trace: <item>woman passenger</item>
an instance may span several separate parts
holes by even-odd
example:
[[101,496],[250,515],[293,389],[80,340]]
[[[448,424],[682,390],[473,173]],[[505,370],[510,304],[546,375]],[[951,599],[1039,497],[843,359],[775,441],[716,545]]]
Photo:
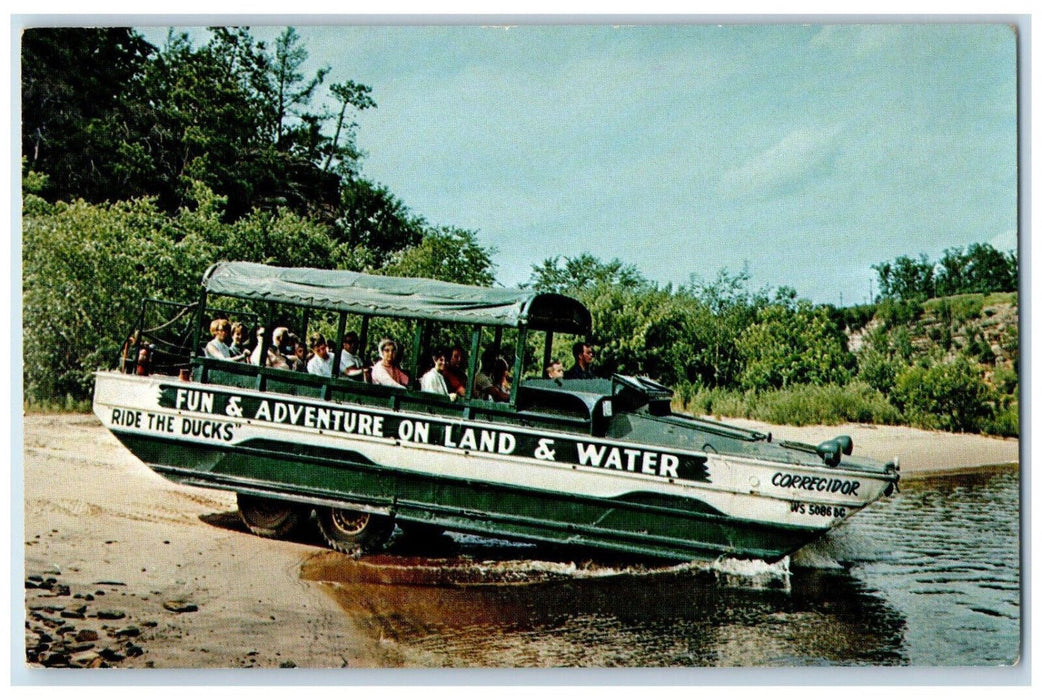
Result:
[[373,365],[371,372],[372,382],[381,385],[402,388],[407,388],[409,381],[408,375],[397,366],[397,345],[393,340],[385,338],[381,340],[378,347],[381,359]]
[[231,334],[231,325],[228,319],[217,318],[213,320],[210,325],[210,331],[214,337],[209,341],[205,347],[205,352],[208,357],[225,360],[231,359],[232,355],[230,348],[228,344]]
[[244,324],[240,322],[236,322],[231,325],[231,335],[232,341],[229,347],[231,355],[230,359],[239,362],[247,362],[250,351],[248,347],[248,330]]
[[432,354],[433,367],[424,374],[420,380],[420,387],[422,391],[441,394],[450,396],[450,399],[455,400],[456,394],[450,394],[445,378],[446,360],[446,354],[444,350],[440,349],[436,349]]

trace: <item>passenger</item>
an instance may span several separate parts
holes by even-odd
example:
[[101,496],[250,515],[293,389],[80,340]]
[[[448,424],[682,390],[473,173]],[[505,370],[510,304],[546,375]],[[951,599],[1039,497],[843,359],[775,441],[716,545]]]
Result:
[[304,343],[297,339],[294,344],[294,350],[293,355],[289,360],[289,366],[291,370],[299,372],[307,372],[309,359],[308,354],[308,350]]
[[308,373],[327,377],[332,376],[333,362],[333,358],[329,351],[325,337],[320,333],[316,332],[311,335],[310,342],[312,353],[312,357],[307,363],[307,369]]
[[247,345],[248,339],[248,331],[245,325],[240,322],[236,322],[231,325],[231,332],[232,342],[230,346],[231,360],[239,362],[247,362],[249,357],[250,351]]
[[509,387],[506,376],[509,366],[505,359],[490,350],[485,353],[482,358],[482,370],[475,376],[474,394],[476,398],[501,402],[509,401],[510,396]]
[[367,371],[361,359],[357,354],[359,339],[357,333],[350,331],[344,335],[340,360],[340,374],[352,379],[360,380],[364,380]]
[[277,327],[272,335],[274,349],[287,360],[293,355],[295,344],[297,340],[296,336],[285,327]]
[[587,343],[581,341],[575,343],[572,350],[575,361],[575,365],[564,374],[564,379],[592,379],[596,378],[592,370],[592,364],[594,356],[592,346]]
[[226,360],[231,359],[232,354],[228,343],[231,337],[231,325],[228,319],[219,318],[213,320],[210,325],[210,331],[214,337],[205,345],[205,352],[208,357],[217,359]]
[[378,346],[381,358],[371,369],[372,383],[381,385],[402,388],[407,388],[409,381],[408,375],[397,366],[397,345],[393,340],[385,338],[381,340]]
[[[277,341],[275,346],[269,346],[267,350],[267,360],[266,365],[273,368],[282,369],[289,369],[288,363],[281,353],[277,351]],[[250,357],[251,364],[257,365],[261,365],[261,351],[263,344],[263,339],[265,332],[265,328],[261,327],[257,331],[257,344]],[[276,332],[281,329],[285,333],[286,328],[276,329]],[[280,335],[279,340],[283,340]]]
[[447,395],[453,400],[457,399],[457,394],[453,393],[450,394],[444,375],[447,364],[445,351],[439,347],[432,352],[433,367],[420,377],[420,387],[422,391]]
[[467,376],[464,368],[465,358],[463,349],[459,344],[452,347],[449,355],[447,365],[443,374],[449,393],[454,394],[460,397],[465,397],[467,390]]
[[559,360],[553,359],[546,367],[544,374],[544,377],[548,379],[561,379],[564,375],[563,363]]

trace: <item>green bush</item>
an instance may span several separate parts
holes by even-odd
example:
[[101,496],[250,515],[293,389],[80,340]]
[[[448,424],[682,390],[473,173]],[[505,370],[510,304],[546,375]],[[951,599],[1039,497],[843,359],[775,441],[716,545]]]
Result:
[[858,353],[857,360],[857,378],[861,380],[884,395],[889,395],[895,384],[897,376],[904,367],[904,363],[898,360],[892,359],[872,346]]
[[925,428],[964,432],[979,432],[987,419],[992,418],[994,393],[984,380],[982,367],[977,363],[961,355],[952,360],[933,364],[928,367],[917,365],[909,367],[898,376],[891,397],[911,424]]
[[737,345],[745,361],[745,367],[740,377],[740,383],[743,388],[759,391],[805,384],[844,384],[851,378],[855,359],[846,346],[846,336],[831,319],[828,310],[801,300],[793,304],[773,303],[761,310],[755,323],[745,329],[738,338]]
[[1003,437],[1015,437],[1019,436],[1019,402],[1013,401],[1010,405],[996,411],[994,416],[983,421],[981,428],[981,432],[991,435]]
[[901,326],[906,326],[921,318],[923,311],[922,303],[913,300],[905,301],[890,299],[883,299],[877,306],[876,317],[883,323],[884,327],[888,330]]

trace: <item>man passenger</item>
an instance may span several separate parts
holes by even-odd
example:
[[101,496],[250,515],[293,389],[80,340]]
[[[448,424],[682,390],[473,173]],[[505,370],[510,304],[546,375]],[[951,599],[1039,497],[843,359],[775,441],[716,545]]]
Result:
[[594,356],[592,346],[585,342],[579,341],[574,344],[572,351],[575,359],[575,363],[571,369],[564,373],[564,379],[592,379],[596,378],[592,370],[592,364]]
[[352,379],[363,380],[366,371],[363,363],[361,359],[357,354],[359,339],[358,335],[353,331],[349,331],[344,335],[340,360],[340,374]]
[[311,334],[310,343],[313,355],[307,363],[307,373],[328,377],[332,375],[333,359],[329,352],[327,343],[325,337],[320,333],[316,332]]
[[561,379],[564,375],[563,363],[559,360],[554,359],[546,366],[545,373],[545,378],[550,379]]

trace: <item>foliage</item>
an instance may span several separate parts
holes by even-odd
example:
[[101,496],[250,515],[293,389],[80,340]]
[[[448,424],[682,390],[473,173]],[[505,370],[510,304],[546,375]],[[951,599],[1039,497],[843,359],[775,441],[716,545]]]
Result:
[[738,347],[745,360],[745,367],[740,377],[741,387],[748,389],[783,388],[797,384],[844,384],[851,378],[855,360],[846,348],[846,337],[831,319],[827,309],[815,307],[805,300],[795,302],[783,300],[766,306],[758,313],[756,322],[746,328],[738,338]]
[[89,205],[81,201],[58,207],[53,214],[23,219],[23,288],[25,393],[28,398],[43,401],[69,395],[79,400],[87,397],[92,386],[92,373],[97,367],[110,366],[117,353],[122,333],[129,331],[141,299],[156,295],[183,302],[213,257],[213,249],[194,231],[178,231],[149,199],[102,207]]
[[876,306],[876,318],[882,321],[885,328],[890,329],[901,326],[906,326],[920,318],[923,312],[923,305],[917,300],[904,300],[884,299]]
[[366,250],[368,267],[375,268],[383,266],[394,252],[419,244],[423,237],[426,224],[422,218],[412,215],[404,204],[386,188],[359,178],[348,178],[343,185],[340,194],[340,217],[332,224],[331,234],[336,240],[352,249]]
[[983,310],[985,295],[978,293],[973,294],[964,294],[928,300],[922,304],[923,311],[930,312],[949,322],[955,321],[964,322],[980,318]]
[[52,202],[82,197],[92,201],[114,199],[112,192],[140,195],[147,191],[138,177],[136,162],[141,152],[131,147],[146,130],[144,111],[139,108],[146,100],[140,78],[155,48],[127,28],[105,28],[85,29],[52,27],[26,29],[22,35],[22,81],[21,86],[22,148],[29,169],[48,176],[47,186],[39,194]]
[[1018,285],[1018,259],[1015,251],[1000,252],[987,243],[973,243],[968,246],[965,252],[959,247],[946,249],[941,259],[935,264],[922,253],[917,260],[906,256],[871,266],[877,273],[881,299],[901,301],[923,301],[931,298],[976,293],[1017,291]]
[[885,395],[889,395],[895,385],[897,376],[903,369],[904,364],[892,358],[888,354],[874,347],[870,347],[857,354],[857,377],[871,387]]
[[574,258],[557,256],[546,259],[540,264],[534,266],[530,279],[527,285],[539,292],[574,293],[598,284],[622,287],[647,287],[651,284],[631,265],[627,265],[616,259],[606,263],[589,254],[584,253]]
[[685,409],[699,415],[741,417],[775,424],[796,425],[833,425],[849,422],[858,422],[880,424],[895,424],[901,421],[901,414],[882,393],[859,381],[854,381],[844,386],[830,385],[802,385],[759,392],[718,389],[696,389],[686,392],[688,397],[684,404]]
[[900,256],[894,260],[877,264],[871,267],[877,272],[881,298],[905,301],[922,301],[934,296],[934,266],[923,253],[917,260],[906,256]]
[[494,267],[491,257],[496,251],[484,248],[478,243],[474,232],[453,227],[443,227],[425,232],[421,241],[392,255],[387,265],[380,269],[381,274],[404,277],[419,277],[479,286],[491,286],[494,281]]
[[1000,252],[987,243],[971,243],[964,254],[961,248],[951,248],[946,250],[938,264],[939,268],[936,277],[936,295],[942,296],[999,291],[1008,292],[1017,290],[1018,284],[1018,263],[1015,251]]
[[688,287],[679,291],[694,299],[697,304],[693,309],[687,330],[691,337],[692,354],[687,374],[688,379],[709,387],[731,387],[737,384],[745,366],[745,359],[738,345],[738,339],[742,332],[754,322],[758,313],[767,303],[767,291],[751,292],[748,287],[750,276],[747,269],[732,274],[725,268],[720,270],[712,283],[693,279]]
[[927,367],[920,365],[910,366],[897,377],[891,398],[911,423],[922,427],[963,432],[968,431],[977,432],[985,420],[991,418],[993,411],[994,391],[984,382],[983,371],[979,364],[960,355],[949,361],[939,362]]
[[131,29],[41,28],[27,30],[23,42],[23,150],[33,171],[49,175],[50,186],[40,194],[50,201],[112,202],[146,195],[155,197],[159,208],[172,214],[185,205],[194,181],[201,181],[227,200],[225,217],[232,221],[258,208],[274,211],[281,207],[329,223],[339,217],[341,177],[357,172],[356,126],[349,114],[375,106],[367,86],[348,80],[330,86],[337,111],[311,109],[310,103],[329,72],[325,67],[308,77],[301,69],[309,55],[292,26],[277,38],[273,51],[250,35],[248,28],[216,28],[207,44],[196,48],[185,34],[171,34],[162,48],[154,47]]

